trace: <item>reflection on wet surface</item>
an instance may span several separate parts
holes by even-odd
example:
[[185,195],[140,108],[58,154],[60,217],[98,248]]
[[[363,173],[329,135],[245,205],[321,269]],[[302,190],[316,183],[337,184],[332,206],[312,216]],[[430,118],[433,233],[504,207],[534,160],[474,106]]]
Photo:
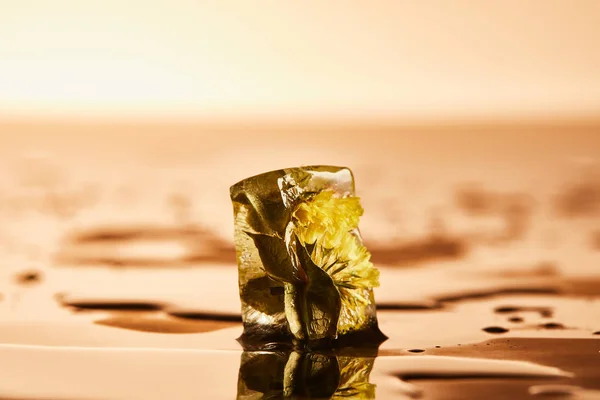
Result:
[[[0,276],[0,397],[24,399],[215,399],[283,397],[408,399],[418,396],[429,399],[464,399],[597,398],[600,390],[600,288],[598,222],[598,173],[564,168],[563,152],[596,149],[590,144],[576,148],[568,140],[543,155],[539,151],[506,148],[510,162],[497,151],[505,139],[490,147],[465,141],[459,157],[441,135],[433,143],[416,136],[411,141],[390,136],[384,146],[356,135],[357,142],[317,136],[312,139],[332,142],[340,152],[324,152],[328,162],[352,166],[366,212],[361,230],[381,274],[381,286],[375,293],[381,330],[389,337],[375,353],[305,353],[297,350],[246,352],[236,340],[242,332],[228,189],[229,184],[252,174],[284,166],[305,164],[315,145],[287,153],[289,140],[268,137],[277,151],[248,151],[228,153],[230,145],[178,143],[165,137],[156,148],[140,148],[137,141],[110,142],[96,137],[98,151],[92,153],[74,137],[43,144],[46,155],[19,159],[4,157],[0,176],[0,254],[3,258]],[[212,152],[199,153],[207,145]]]
[[[235,398],[237,388],[237,398],[260,398],[262,392],[268,398],[281,398],[283,394],[319,398],[339,397],[352,398],[411,398],[421,393],[420,385],[423,380],[450,379],[498,379],[515,378],[519,381],[569,378],[571,374],[560,369],[523,361],[507,361],[449,356],[395,356],[375,357],[338,354],[261,352],[255,353],[228,351],[150,349],[57,347],[0,345],[0,372],[6,379],[0,388],[1,396],[22,398],[93,399],[101,392],[103,398],[159,399],[164,398],[193,399],[198,397],[216,399]],[[417,379],[419,383],[414,385],[406,382]],[[177,371],[176,377],[171,377],[170,372]],[[26,382],[37,382],[33,386]]]
[[310,352],[294,352],[244,352],[241,356],[237,399],[254,399],[258,396],[265,398],[375,398],[376,385],[368,381],[375,361],[375,357],[344,355]]

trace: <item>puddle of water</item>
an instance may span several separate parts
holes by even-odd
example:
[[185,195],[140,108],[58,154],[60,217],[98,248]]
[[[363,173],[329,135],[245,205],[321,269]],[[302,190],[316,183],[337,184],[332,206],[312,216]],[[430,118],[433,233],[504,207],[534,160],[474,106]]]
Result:
[[[363,394],[365,398],[385,399],[405,394],[413,395],[419,392],[418,387],[400,383],[401,379],[512,378],[553,378],[570,376],[568,372],[551,367],[525,362],[438,356],[362,357],[340,354],[260,352],[254,353],[229,352],[223,351],[110,348],[95,349],[90,348],[0,345],[0,373],[4,378],[0,384],[0,397],[28,399],[50,398],[65,399],[118,399],[207,398],[216,399],[247,398],[260,393],[295,395],[337,395]],[[388,384],[395,379],[399,380],[396,384]]]
[[540,328],[547,329],[566,329],[566,328],[563,324],[554,322],[550,322],[548,323],[544,323],[539,325]]
[[507,381],[499,380],[495,381],[485,380],[456,382],[448,381],[420,381],[419,385],[427,394],[427,398],[438,399],[454,399],[465,398],[465,393],[468,393],[468,398],[507,398],[525,399],[529,397],[528,391],[529,387],[537,385],[574,385],[593,390],[600,390],[600,380],[598,376],[597,367],[600,357],[600,341],[593,339],[546,339],[508,338],[504,337],[484,342],[460,346],[445,347],[428,350],[428,354],[437,355],[481,357],[499,360],[528,360],[537,364],[553,366],[574,374],[571,378],[557,379],[556,383],[542,380],[519,380]]
[[527,312],[534,312],[539,313],[540,316],[550,318],[553,314],[553,309],[546,307],[534,307],[512,306],[501,306],[495,308],[494,312],[501,314],[509,313],[511,314]]
[[192,226],[179,227],[173,226],[156,226],[135,227],[119,226],[92,229],[78,232],[69,236],[56,257],[56,261],[60,264],[74,266],[105,265],[116,267],[173,267],[196,266],[200,263],[225,263],[230,264],[235,261],[235,253],[231,244],[204,229]]
[[377,264],[400,266],[413,266],[429,262],[460,259],[464,257],[467,251],[467,245],[462,239],[458,238],[432,235],[423,239],[409,243],[401,243],[387,248],[380,245],[374,245],[369,247],[372,257],[372,261]]
[[115,313],[111,316],[96,320],[95,324],[142,332],[178,334],[199,333],[209,332],[234,326],[237,325],[232,322],[213,320],[187,320],[172,318],[156,313],[124,312],[119,313]]
[[485,332],[493,334],[502,334],[510,331],[509,330],[509,329],[503,327],[495,326],[489,326],[491,327],[486,327],[482,329]]

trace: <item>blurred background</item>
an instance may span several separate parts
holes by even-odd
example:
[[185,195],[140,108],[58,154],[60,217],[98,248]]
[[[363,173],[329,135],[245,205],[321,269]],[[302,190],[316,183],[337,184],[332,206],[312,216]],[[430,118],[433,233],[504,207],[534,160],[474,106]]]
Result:
[[[552,215],[560,192],[576,186],[586,212],[597,213],[599,197],[595,162],[600,149],[600,4],[595,0],[465,1],[437,1],[313,2],[296,5],[282,2],[154,1],[0,0],[0,149],[4,218],[29,218],[36,232],[40,230],[37,211],[56,213],[69,225],[197,221],[229,242],[232,222],[227,187],[239,179],[270,169],[318,163],[348,165],[356,171],[359,192],[366,204],[365,237],[390,240],[413,235],[430,228],[432,217],[439,226],[465,188],[474,185],[487,196],[514,191],[537,199],[536,205],[519,206],[483,205],[475,211],[519,218],[533,209]],[[562,210],[570,216],[584,211]]]
[[[4,291],[11,293],[15,278],[36,281],[35,274],[67,266],[164,268],[234,263],[229,186],[242,178],[268,170],[307,164],[345,165],[355,170],[358,192],[367,210],[360,226],[377,265],[411,267],[452,262],[459,268],[532,269],[543,274],[588,276],[598,274],[600,179],[597,158],[600,153],[600,2],[592,0],[562,1],[446,1],[306,2],[301,5],[284,2],[150,1],[0,0],[0,238],[6,261]],[[47,293],[54,295],[94,280],[71,272],[61,276]],[[144,289],[152,295],[152,285],[131,283],[118,293]],[[99,287],[114,292],[119,280],[111,275]]]
[[273,1],[257,4],[241,1],[113,1],[39,0],[1,1],[0,104],[6,116],[105,117],[194,119],[199,118],[247,119],[262,118],[293,118],[432,122],[452,120],[596,118],[600,101],[598,4],[595,0],[507,1],[376,1],[372,3],[333,1],[324,6],[319,1],[296,5]]
[[[587,337],[600,333],[598,303],[582,301],[600,293],[600,39],[600,1],[591,0],[330,1],[326,2],[157,0],[0,0],[0,342],[38,345],[240,349],[233,339],[240,333],[230,186],[243,178],[269,170],[314,163],[350,166],[366,212],[359,226],[383,282],[376,293],[383,331],[391,337],[383,349],[426,348],[480,342],[493,332],[526,337]],[[592,358],[572,360],[574,365],[549,362],[582,375],[580,384],[598,382]],[[50,392],[23,379],[18,390],[38,390],[41,397],[79,398],[68,381],[52,383],[67,391]],[[500,315],[504,301],[523,305],[522,314]],[[541,293],[548,297],[511,297],[506,294]],[[238,368],[236,359],[231,368],[233,390]],[[26,392],[2,391],[11,398]],[[200,335],[159,335],[168,333],[204,333]],[[472,300],[502,294],[501,299]],[[437,324],[444,329],[422,329]]]

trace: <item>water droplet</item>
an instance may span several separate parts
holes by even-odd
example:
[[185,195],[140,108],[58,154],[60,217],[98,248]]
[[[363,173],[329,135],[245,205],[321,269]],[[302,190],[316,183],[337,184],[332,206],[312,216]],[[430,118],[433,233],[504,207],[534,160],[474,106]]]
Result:
[[509,330],[505,328],[497,326],[490,326],[492,327],[488,327],[481,329],[484,331],[488,333],[496,334],[500,334],[508,332]]
[[516,323],[520,323],[524,322],[524,319],[521,317],[512,317],[508,319],[509,322]]
[[28,271],[23,271],[17,274],[15,277],[16,282],[21,285],[29,285],[41,282],[42,276],[42,272],[35,270],[26,270]]

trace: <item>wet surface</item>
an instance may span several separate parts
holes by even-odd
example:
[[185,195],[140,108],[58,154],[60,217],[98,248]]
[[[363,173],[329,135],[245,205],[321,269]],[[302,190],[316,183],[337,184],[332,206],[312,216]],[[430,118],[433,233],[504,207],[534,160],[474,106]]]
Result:
[[[312,145],[290,152],[287,139],[269,135],[270,153],[244,136],[234,136],[244,151],[232,149],[231,133],[201,145],[187,136],[176,143],[156,132],[148,145],[126,135],[117,142],[94,136],[92,146],[74,135],[60,136],[52,144],[38,136],[15,137],[9,154],[0,148],[4,168],[0,172],[0,256],[0,397],[24,399],[246,399],[261,393],[282,394],[287,390],[300,396],[395,399],[561,398],[596,399],[600,390],[600,280],[598,243],[598,174],[594,168],[573,166],[566,159],[600,146],[580,139],[558,142],[548,150],[502,148],[508,140],[519,141],[520,132],[488,145],[458,138],[463,154],[440,134],[434,142],[413,135],[411,140],[389,136],[385,146],[354,135],[350,143],[314,133]],[[373,355],[347,350],[335,353],[277,352],[244,352],[236,340],[242,333],[228,184],[264,170],[323,161],[352,166],[366,212],[360,229],[381,273],[381,286],[375,293],[381,330],[389,337]],[[324,160],[307,160],[318,138]]]
[[526,399],[530,397],[529,387],[539,385],[573,385],[592,390],[600,389],[600,382],[594,369],[600,355],[600,343],[593,339],[536,339],[512,338],[510,339],[497,339],[483,343],[478,343],[465,346],[434,350],[435,354],[454,355],[468,353],[474,357],[513,360],[526,359],[543,364],[549,362],[560,369],[571,372],[573,376],[566,378],[561,378],[550,382],[546,380],[524,379],[510,381],[494,381],[484,380],[477,382],[421,382],[422,387],[432,388],[433,398],[443,398],[456,399],[461,398],[461,392],[466,391],[474,398],[488,396],[514,396],[518,399]]

